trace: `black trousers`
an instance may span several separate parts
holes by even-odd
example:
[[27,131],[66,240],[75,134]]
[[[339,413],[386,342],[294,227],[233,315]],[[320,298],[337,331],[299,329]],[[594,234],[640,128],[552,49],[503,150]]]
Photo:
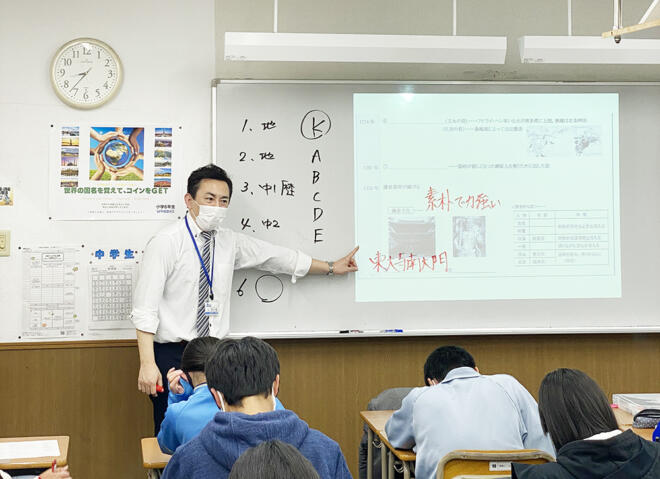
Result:
[[162,376],[164,392],[159,393],[155,396],[150,396],[153,406],[154,430],[154,436],[157,436],[162,422],[164,418],[168,403],[168,396],[167,373],[169,369],[173,367],[179,369],[180,367],[182,354],[188,341],[183,341],[176,343],[160,343],[154,342],[154,354],[156,364]]

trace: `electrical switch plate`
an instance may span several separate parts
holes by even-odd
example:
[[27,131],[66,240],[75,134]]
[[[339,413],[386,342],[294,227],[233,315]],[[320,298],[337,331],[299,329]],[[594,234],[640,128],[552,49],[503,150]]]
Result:
[[10,256],[10,230],[0,230],[0,256]]

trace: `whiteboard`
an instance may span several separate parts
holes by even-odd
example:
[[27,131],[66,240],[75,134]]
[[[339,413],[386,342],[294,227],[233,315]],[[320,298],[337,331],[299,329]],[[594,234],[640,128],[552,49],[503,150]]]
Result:
[[[368,303],[356,302],[354,277],[306,277],[293,284],[284,276],[277,277],[254,271],[237,271],[234,278],[230,332],[234,335],[256,334],[264,337],[349,336],[614,332],[660,331],[657,270],[660,258],[655,246],[658,242],[658,166],[660,110],[660,84],[506,83],[444,83],[244,81],[216,80],[213,89],[215,163],[227,169],[235,184],[228,226],[266,240],[299,249],[319,259],[337,259],[352,249],[354,241],[353,94],[399,92],[424,93],[619,93],[620,188],[622,298],[603,299],[483,300]],[[368,257],[358,254],[358,266],[368,267]]]

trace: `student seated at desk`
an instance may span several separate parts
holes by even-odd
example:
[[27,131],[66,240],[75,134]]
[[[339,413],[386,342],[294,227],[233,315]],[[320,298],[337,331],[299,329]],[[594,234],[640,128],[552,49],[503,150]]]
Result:
[[68,466],[63,467],[55,467],[54,470],[50,469],[46,470],[38,476],[29,475],[29,476],[21,475],[23,476],[12,476],[0,470],[0,479],[70,479],[71,477],[68,471]]
[[660,444],[644,440],[630,430],[623,432],[619,429],[616,419],[605,395],[596,382],[582,371],[571,369],[558,369],[549,373],[542,381],[539,392],[539,409],[542,427],[548,432],[557,450],[557,462],[540,465],[513,464],[512,477],[520,479],[651,479],[660,478]]
[[424,364],[424,378],[427,386],[413,389],[403,400],[402,407],[392,415],[385,428],[389,442],[396,448],[409,449],[414,447],[417,456],[416,460],[415,475],[418,479],[434,479],[439,460],[451,451],[460,449],[495,450],[540,449],[554,455],[552,443],[542,430],[536,402],[526,389],[513,377],[503,374],[488,376],[480,374],[471,355],[465,349],[455,346],[443,346],[432,352]]
[[244,452],[234,464],[228,479],[315,479],[320,479],[318,474],[311,463],[293,446],[278,440],[270,440],[262,443]]
[[278,439],[295,447],[311,462],[322,479],[343,479],[351,477],[341,450],[337,443],[318,431],[312,429],[294,413],[288,410],[275,410],[275,399],[280,383],[280,366],[277,354],[273,348],[262,340],[252,337],[246,337],[239,340],[226,339],[221,341],[205,369],[208,385],[218,407],[225,412],[216,414],[213,420],[194,438],[175,452],[164,471],[162,479],[226,479],[234,463],[244,451],[264,441]]
[[[209,390],[204,372],[205,364],[213,354],[220,340],[214,337],[208,336],[192,339],[183,351],[180,370],[169,369],[167,376],[169,386],[168,407],[157,438],[159,444],[162,451],[171,455],[180,446],[195,437],[213,418],[218,411],[215,401]],[[276,409],[285,409],[276,397]],[[183,378],[187,377],[189,381]]]

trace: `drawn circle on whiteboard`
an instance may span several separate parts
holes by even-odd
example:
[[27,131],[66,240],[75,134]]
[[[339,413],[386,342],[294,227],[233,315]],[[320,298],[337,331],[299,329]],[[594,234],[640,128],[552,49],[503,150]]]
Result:
[[300,131],[303,137],[310,140],[316,140],[327,134],[330,130],[332,125],[331,120],[328,114],[321,110],[311,110],[305,114],[301,122]]
[[277,301],[282,296],[284,288],[282,280],[277,276],[270,274],[265,274],[258,278],[255,283],[255,291],[260,300],[265,303],[271,303]]

